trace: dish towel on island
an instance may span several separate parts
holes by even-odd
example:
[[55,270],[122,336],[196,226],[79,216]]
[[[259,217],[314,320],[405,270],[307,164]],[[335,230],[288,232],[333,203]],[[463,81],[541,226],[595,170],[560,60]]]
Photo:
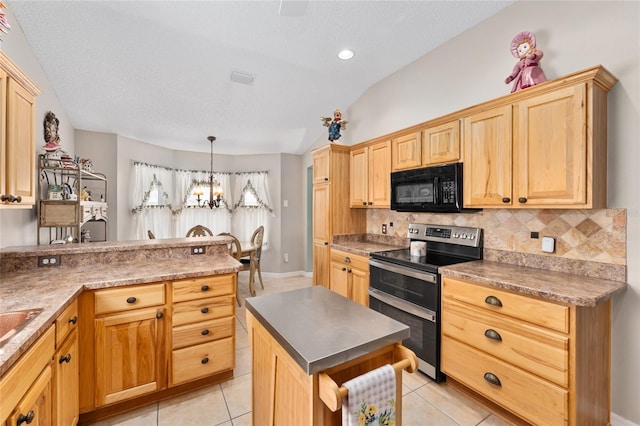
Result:
[[342,405],[342,426],[355,426],[380,425],[391,426],[395,425],[395,418],[396,376],[393,367],[388,364],[343,383],[344,387],[348,389],[348,395],[343,398]]

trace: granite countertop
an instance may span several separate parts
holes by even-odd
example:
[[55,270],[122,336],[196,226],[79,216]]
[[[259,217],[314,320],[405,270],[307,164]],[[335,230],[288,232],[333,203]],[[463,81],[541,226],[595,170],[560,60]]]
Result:
[[440,268],[440,273],[446,277],[470,280],[477,283],[495,287],[570,305],[589,307],[593,307],[624,291],[628,285],[624,282],[607,280],[599,278],[587,277],[569,273],[553,271],[484,260],[452,265]]
[[[87,290],[179,279],[236,272],[241,269],[241,264],[228,254],[216,254],[179,258],[157,259],[141,259],[113,264],[99,264],[74,267],[59,267],[37,268],[31,271],[3,273],[0,289],[0,311],[5,312],[27,309],[42,308],[42,312],[29,322],[13,337],[0,348],[0,378],[15,362],[48,328],[62,312],[83,290]],[[75,248],[89,249],[95,247],[91,244],[69,244]],[[164,240],[158,240],[170,245],[175,242]],[[194,245],[194,239],[190,239],[190,245]],[[119,246],[112,243],[108,246]]]
[[334,235],[331,247],[333,249],[340,250],[358,255],[368,256],[373,252],[394,250],[409,247],[409,239],[405,238],[382,235],[374,234],[346,234],[342,235]]
[[409,337],[409,327],[388,317],[345,298],[321,286],[314,286],[297,290],[245,299],[246,307],[307,374],[311,375],[344,363],[389,345],[400,342]]

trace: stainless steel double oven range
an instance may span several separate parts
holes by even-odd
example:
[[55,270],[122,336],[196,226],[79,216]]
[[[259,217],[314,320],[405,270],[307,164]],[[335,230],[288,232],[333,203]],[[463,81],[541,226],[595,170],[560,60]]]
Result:
[[441,381],[445,378],[440,369],[440,326],[441,304],[441,279],[439,267],[470,261],[482,259],[482,230],[478,228],[420,224],[410,224],[408,234],[410,241],[426,241],[426,256],[411,256],[410,248],[371,253],[369,302],[371,308],[410,326],[410,337],[402,343],[415,352],[419,359],[419,369],[436,381]]

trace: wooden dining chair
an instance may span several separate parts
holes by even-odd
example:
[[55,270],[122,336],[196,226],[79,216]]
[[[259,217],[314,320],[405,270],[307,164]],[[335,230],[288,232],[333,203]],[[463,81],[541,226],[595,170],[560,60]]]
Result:
[[[255,267],[262,289],[264,289],[263,279],[262,278],[260,264],[262,246],[264,235],[264,226],[259,226],[254,232],[251,238],[251,244],[255,249],[248,258],[244,257],[240,259],[244,266],[244,270],[250,270],[252,257]],[[250,277],[250,281],[251,279],[254,277]]]
[[154,234],[151,230],[149,230],[147,231],[149,239],[154,239],[156,238]]
[[188,230],[186,237],[196,237],[213,236],[213,232],[208,228],[204,226],[200,225],[197,225]]
[[[240,261],[242,255],[241,250],[242,252],[240,241],[236,237],[229,233],[220,233],[219,236],[226,236],[232,238],[233,241],[229,244],[229,254],[237,260]],[[237,284],[238,286],[238,278],[236,272],[236,299],[239,307],[241,304],[239,297],[238,290]]]

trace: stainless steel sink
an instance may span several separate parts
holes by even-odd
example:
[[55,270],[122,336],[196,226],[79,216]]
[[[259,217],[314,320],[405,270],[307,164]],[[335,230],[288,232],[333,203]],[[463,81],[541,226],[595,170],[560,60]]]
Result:
[[1,346],[22,329],[25,325],[39,314],[42,310],[42,308],[38,308],[34,309],[8,312],[0,312],[0,346]]

